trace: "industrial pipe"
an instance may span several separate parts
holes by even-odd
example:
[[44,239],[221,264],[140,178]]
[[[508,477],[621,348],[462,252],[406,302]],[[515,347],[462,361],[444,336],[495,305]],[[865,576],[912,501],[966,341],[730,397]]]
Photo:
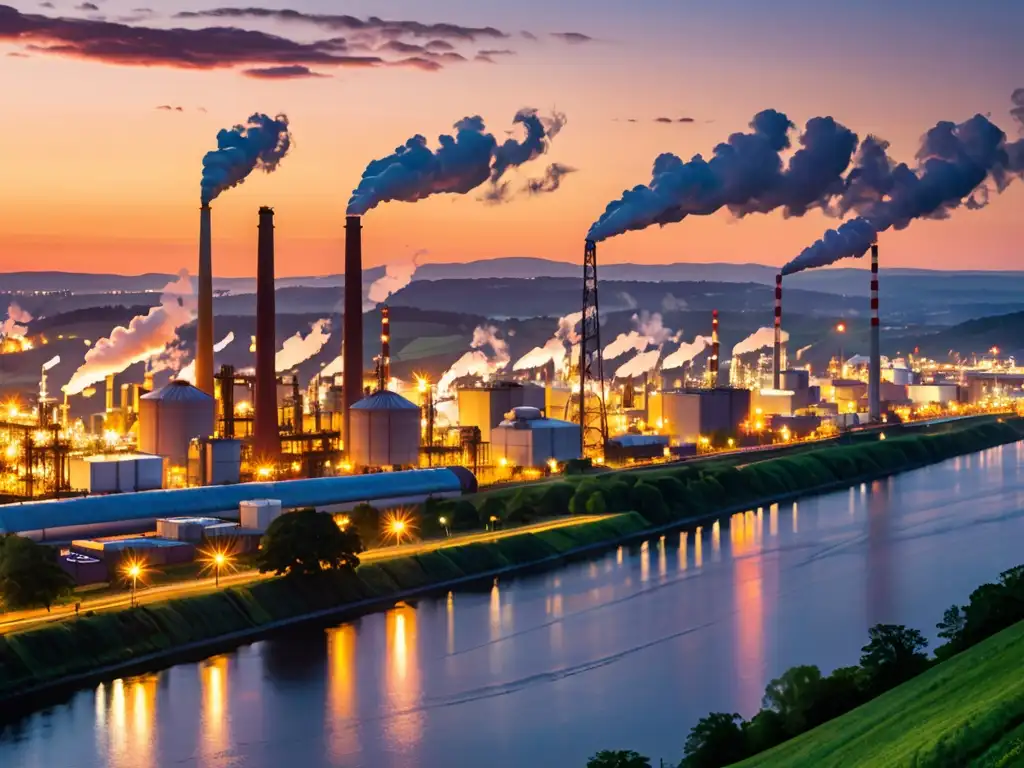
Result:
[[709,362],[710,380],[709,384],[712,389],[717,387],[719,382],[719,355],[720,351],[719,336],[719,324],[718,309],[712,311],[712,346],[711,357]]
[[781,327],[782,313],[782,273],[776,275],[775,301],[774,334],[773,357],[773,389],[777,391],[780,389],[781,381],[782,349]]

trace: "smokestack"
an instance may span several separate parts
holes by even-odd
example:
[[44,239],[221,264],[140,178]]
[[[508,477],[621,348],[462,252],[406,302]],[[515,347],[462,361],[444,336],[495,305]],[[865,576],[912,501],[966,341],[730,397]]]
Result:
[[259,209],[258,259],[257,268],[256,367],[254,402],[254,455],[259,460],[276,460],[280,452],[280,441],[278,425],[275,360],[276,350],[274,276],[274,240],[273,209],[265,206]]
[[389,309],[387,305],[381,307],[381,322],[382,326],[381,335],[381,356],[378,371],[378,389],[382,391],[387,389],[390,377],[390,328]]
[[362,287],[361,220],[358,215],[347,215],[346,220],[344,317],[343,348],[343,396],[344,414],[343,419],[344,429],[345,451],[349,452],[350,418],[351,407],[361,398],[363,368]]
[[714,388],[718,386],[719,378],[719,351],[720,347],[719,340],[719,326],[718,309],[712,311],[712,345],[711,358],[709,362],[710,378],[710,387]]
[[195,360],[196,387],[213,396],[213,309],[211,208],[204,204],[201,208],[199,251],[198,282],[198,315]]
[[114,398],[115,380],[113,374],[109,374],[106,378],[105,387],[105,412],[109,414],[114,411]]
[[782,312],[782,273],[776,275],[775,302],[774,333],[773,362],[773,390],[779,390],[781,381],[782,351],[781,326]]
[[878,290],[878,243],[873,243],[871,247],[871,313],[870,354],[868,391],[869,399],[869,421],[873,423],[880,421],[881,415],[880,389],[881,377],[879,311]]

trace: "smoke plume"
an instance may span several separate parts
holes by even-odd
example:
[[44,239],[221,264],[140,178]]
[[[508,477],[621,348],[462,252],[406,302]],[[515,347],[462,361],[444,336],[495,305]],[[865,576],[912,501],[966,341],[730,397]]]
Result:
[[[774,327],[762,327],[735,346],[732,351],[731,356],[733,357],[757,351],[774,345]],[[781,331],[781,341],[784,343],[788,341],[790,335],[785,331]]]
[[795,357],[796,361],[800,361],[805,353],[811,349],[814,345],[813,343],[797,350]]
[[[191,360],[187,365],[180,369],[175,377],[178,380],[184,380],[191,384],[195,385],[195,360]],[[224,338],[213,346],[213,352],[218,353],[222,351],[234,341],[234,332],[229,332]]]
[[893,229],[903,229],[916,219],[947,219],[956,208],[979,209],[986,205],[992,192],[1001,193],[1014,178],[1024,175],[1024,139],[1010,144],[1004,132],[984,116],[978,114],[963,123],[939,122],[923,136],[914,169],[904,163],[896,164],[887,157],[887,142],[873,138],[864,141],[854,169],[848,176],[838,210],[840,214],[851,210],[860,215],[830,231],[782,268],[783,274],[792,274],[809,268],[825,266],[844,258],[863,256],[880,233]]
[[363,307],[364,312],[372,311],[379,303],[387,301],[392,294],[396,293],[410,283],[418,267],[418,261],[419,257],[426,254],[426,250],[419,250],[412,256],[411,260],[387,265],[385,274],[370,285]]
[[58,355],[52,358],[42,365],[42,371],[47,371],[51,369],[55,366],[60,363],[60,356]]
[[813,207],[825,207],[829,199],[841,191],[843,175],[857,146],[857,135],[830,117],[816,117],[808,121],[799,139],[800,146],[784,168],[781,153],[790,146],[789,131],[794,125],[785,114],[769,109],[754,115],[749,133],[735,133],[716,147],[710,161],[697,154],[687,163],[674,154],[662,154],[655,160],[651,182],[626,191],[620,199],[612,202],[588,233],[588,239],[598,241],[633,230],[679,222],[689,215],[710,215],[725,207],[737,216],[758,212],[765,213],[782,207],[786,216],[800,216]]
[[521,358],[514,365],[512,371],[531,370],[553,362],[556,372],[563,376],[567,375],[570,364],[570,357],[573,353],[574,346],[579,344],[579,336],[576,329],[582,318],[582,310],[559,319],[557,328],[553,337],[547,341],[543,347],[536,347]]
[[27,332],[27,325],[32,319],[32,315],[27,311],[20,307],[18,303],[12,301],[8,306],[6,319],[0,326],[0,338],[19,338],[24,337]]
[[697,336],[692,343],[683,343],[676,351],[665,357],[662,363],[662,370],[670,370],[681,367],[690,362],[712,345],[712,340],[710,336]]
[[87,387],[102,380],[108,375],[121,373],[130,365],[150,359],[159,354],[177,339],[176,329],[192,321],[195,313],[195,297],[192,290],[192,282],[186,270],[182,270],[176,280],[170,283],[163,289],[160,304],[150,309],[146,315],[139,315],[132,319],[127,327],[117,326],[109,336],[96,342],[86,354],[84,362],[63,389],[69,395],[77,395]]
[[342,354],[337,356],[337,357],[321,369],[320,375],[324,377],[328,377],[342,374],[344,369],[344,362]]
[[602,358],[606,361],[614,360],[630,352],[635,352],[639,353],[645,351],[650,344],[649,339],[645,336],[636,331],[629,331],[631,332],[619,334],[618,337],[606,346],[602,354]]
[[316,321],[308,334],[304,336],[299,332],[286,340],[275,356],[275,371],[279,373],[288,371],[317,354],[325,345],[331,336],[330,319],[325,318]]
[[209,152],[204,156],[201,186],[201,201],[205,206],[226,190],[243,182],[253,170],[258,168],[268,173],[273,172],[291,147],[292,139],[288,129],[288,117],[282,114],[273,119],[259,112],[249,117],[247,124],[220,130],[217,135],[217,149]]
[[604,349],[602,356],[603,360],[613,360],[631,351],[642,352],[650,346],[660,346],[673,337],[672,331],[664,326],[662,317],[660,313],[649,314],[645,311],[639,314],[634,314],[632,318],[636,330],[621,334]]
[[633,378],[649,372],[655,368],[661,355],[661,349],[657,348],[649,351],[638,354],[618,368],[615,374],[615,378]]
[[[452,384],[458,379],[469,376],[479,377],[486,381],[494,374],[506,367],[510,360],[507,343],[497,337],[498,328],[492,326],[477,326],[470,345],[472,350],[467,352],[444,373],[438,384],[438,395],[442,398],[448,395]],[[484,351],[484,347],[490,347],[490,354]]]
[[565,117],[557,113],[549,118],[540,118],[535,109],[521,109],[513,120],[526,128],[526,138],[521,141],[511,138],[500,144],[492,134],[487,132],[483,119],[479,116],[465,117],[454,125],[454,135],[439,136],[439,148],[435,151],[428,148],[426,138],[421,135],[413,136],[389,156],[370,162],[349,202],[347,214],[362,215],[382,203],[395,200],[411,203],[439,193],[466,194],[489,181],[492,189],[499,186],[504,175],[509,169],[523,164],[546,152],[549,143],[565,123]]
[[548,167],[542,177],[528,179],[525,184],[524,191],[531,195],[535,195],[554,192],[559,189],[563,178],[567,175],[577,172],[577,169],[560,163],[552,163]]

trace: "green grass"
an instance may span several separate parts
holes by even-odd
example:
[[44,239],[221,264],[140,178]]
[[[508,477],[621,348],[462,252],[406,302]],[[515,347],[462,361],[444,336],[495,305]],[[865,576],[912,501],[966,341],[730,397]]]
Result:
[[1020,671],[1024,653],[1024,623],[1021,623],[938,665],[913,680],[844,715],[775,748],[738,764],[744,768],[855,766],[904,766],[944,768],[948,766],[1012,766],[1024,763],[1024,676]]

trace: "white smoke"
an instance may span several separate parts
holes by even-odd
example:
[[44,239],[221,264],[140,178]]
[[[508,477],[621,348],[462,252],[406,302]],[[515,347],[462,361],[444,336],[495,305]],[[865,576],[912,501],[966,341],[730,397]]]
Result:
[[[486,381],[494,374],[506,367],[510,360],[507,343],[497,337],[498,328],[491,326],[479,326],[475,329],[471,345],[471,351],[467,352],[444,373],[438,384],[438,396],[442,399],[448,396],[452,383],[458,379],[468,376],[477,376]],[[487,354],[483,348],[489,346],[492,354]]]
[[535,347],[515,363],[513,367],[513,371],[529,370],[537,368],[553,361],[557,373],[563,376],[567,375],[571,360],[578,356],[578,349],[579,335],[575,329],[582,319],[582,311],[565,316],[559,319],[558,326],[554,335],[543,347]]
[[637,330],[621,334],[604,349],[602,356],[604,360],[613,360],[634,350],[639,353],[644,351],[650,346],[660,346],[674,337],[672,331],[664,325],[662,315],[658,313],[650,313],[644,311],[639,314],[634,314],[631,319]]
[[60,363],[60,356],[58,355],[50,359],[50,360],[43,364],[42,369],[43,371],[47,371],[51,369],[55,366]]
[[387,301],[390,296],[405,287],[411,282],[418,267],[418,260],[420,256],[425,255],[428,251],[420,250],[415,253],[410,260],[387,265],[385,274],[370,285],[363,306],[363,312],[371,311],[380,303]]
[[690,362],[708,348],[712,343],[712,338],[708,336],[697,336],[692,343],[682,343],[676,351],[665,357],[662,363],[662,370],[670,370],[681,367]]
[[796,355],[796,360],[798,361],[802,359],[803,354],[812,348],[815,344],[810,344],[797,350]]
[[337,357],[320,370],[320,375],[324,377],[339,375],[343,373],[344,369],[344,362],[342,354],[337,356]]
[[176,329],[192,321],[196,307],[195,297],[192,290],[192,282],[186,270],[182,270],[176,280],[170,283],[163,289],[160,304],[150,309],[147,314],[134,317],[127,327],[117,326],[109,336],[96,342],[86,354],[84,362],[63,389],[69,395],[79,394],[87,387],[104,379],[107,375],[118,374],[134,363],[145,361],[160,354],[177,339]]
[[[191,360],[187,365],[180,369],[175,377],[178,380],[183,380],[195,386],[196,377],[195,372],[195,360]],[[229,332],[222,340],[213,346],[213,352],[217,353],[222,351],[233,342],[234,338],[233,332]]]
[[662,300],[662,309],[667,312],[676,311],[680,311],[688,309],[688,303],[683,299],[675,297],[673,294],[669,293]]
[[660,347],[649,351],[638,354],[618,368],[615,374],[615,378],[630,378],[637,377],[649,372],[655,368],[661,355]]
[[12,301],[9,305],[6,318],[0,326],[0,338],[23,338],[27,332],[26,324],[33,319],[31,314],[27,311],[20,307],[18,303]]
[[[774,327],[762,327],[749,336],[734,347],[731,354],[733,357],[757,351],[764,348],[773,346],[774,342]],[[785,331],[781,331],[781,340],[783,344],[789,340],[789,334]]]
[[316,355],[325,345],[331,336],[330,319],[324,318],[314,322],[310,331],[304,338],[300,331],[285,341],[275,357],[275,371],[279,373],[287,371]]
[[645,351],[650,344],[649,339],[637,331],[632,331],[621,334],[604,348],[602,356],[605,361],[610,361],[618,358],[632,351],[639,353]]

